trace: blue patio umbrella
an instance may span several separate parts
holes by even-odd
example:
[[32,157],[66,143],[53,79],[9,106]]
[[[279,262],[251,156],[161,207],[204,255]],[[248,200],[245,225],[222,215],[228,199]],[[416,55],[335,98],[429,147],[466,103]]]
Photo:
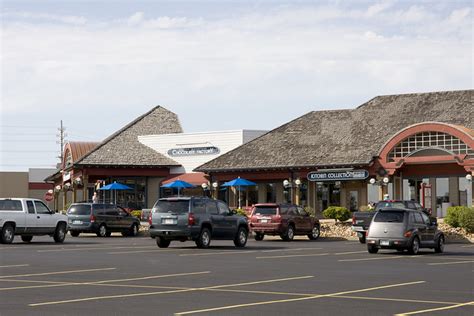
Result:
[[119,190],[132,190],[134,189],[126,185],[119,183],[116,182],[106,185],[99,189],[99,190],[106,191],[114,191],[114,204],[116,204],[116,191]]
[[222,186],[225,187],[237,187],[238,193],[239,193],[238,204],[239,209],[241,208],[240,191],[240,187],[245,186],[243,187],[252,186],[258,185],[256,183],[239,177],[237,178],[232,180],[224,183]]
[[177,188],[178,190],[178,198],[180,194],[180,190],[186,188],[191,188],[196,187],[192,184],[178,179],[174,181],[161,186],[163,188]]

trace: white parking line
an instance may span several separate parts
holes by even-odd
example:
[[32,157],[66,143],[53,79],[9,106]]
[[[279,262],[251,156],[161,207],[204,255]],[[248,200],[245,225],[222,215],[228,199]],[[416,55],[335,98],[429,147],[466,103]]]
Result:
[[84,247],[71,249],[71,248],[56,249],[46,250],[38,250],[36,251],[40,253],[59,252],[74,252],[81,251],[100,250],[104,250],[125,249],[148,249],[155,248],[156,250],[156,246],[143,246],[139,247],[135,246],[123,246],[119,247],[88,247],[90,248]]
[[385,256],[383,257],[368,258],[356,259],[342,259],[337,261],[342,262],[351,262],[364,261],[381,260],[395,259],[404,258],[408,258],[405,256]]
[[470,302],[464,303],[451,306],[444,307],[438,308],[429,309],[410,312],[398,314],[394,315],[396,316],[401,316],[418,314],[446,310],[462,307],[472,305],[474,305],[474,301],[472,301]]
[[268,250],[260,251],[263,253],[281,252],[296,251],[302,251],[309,250],[307,251],[316,250],[320,250],[324,248],[296,248],[294,249],[284,249]]
[[347,252],[335,253],[333,254],[337,256],[340,255],[352,254],[367,253],[367,251],[366,251],[355,251],[351,252]]
[[330,254],[328,253],[319,253],[317,254],[308,254],[294,255],[290,255],[272,256],[266,256],[256,257],[256,259],[277,259],[286,258],[305,257],[324,256],[326,256]]
[[474,262],[474,261],[470,260],[472,261],[464,261],[450,262],[446,262],[430,263],[426,264],[429,265],[434,266],[441,265],[445,265],[460,264],[464,264],[469,263],[473,264]]
[[186,254],[181,254],[178,256],[205,256],[220,255],[239,254],[250,253],[254,253],[259,251],[225,251],[223,252],[208,252],[204,253]]
[[5,268],[20,267],[26,267],[30,265],[28,264],[19,264],[17,265],[10,265],[0,266],[0,268]]
[[62,271],[50,272],[42,273],[26,274],[18,275],[14,275],[0,276],[0,279],[9,278],[23,277],[36,276],[52,275],[67,274],[74,273],[93,272],[113,270],[117,269],[115,268],[100,268],[98,269],[77,270]]

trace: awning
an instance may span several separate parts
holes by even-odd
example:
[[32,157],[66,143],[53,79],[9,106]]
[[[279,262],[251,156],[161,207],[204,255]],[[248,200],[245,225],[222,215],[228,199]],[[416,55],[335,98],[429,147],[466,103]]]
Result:
[[201,172],[196,172],[198,173],[189,173],[177,174],[173,174],[169,176],[164,180],[162,181],[161,185],[166,185],[164,184],[170,183],[177,180],[181,180],[192,184],[197,186],[201,186],[202,183],[208,183],[209,180],[205,177],[205,174]]

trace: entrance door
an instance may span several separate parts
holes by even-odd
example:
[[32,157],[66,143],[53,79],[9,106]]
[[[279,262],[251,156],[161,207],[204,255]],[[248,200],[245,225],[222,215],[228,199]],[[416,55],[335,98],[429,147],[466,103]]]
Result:
[[319,202],[320,200],[321,211],[325,210],[330,206],[340,206],[340,185],[335,183],[319,183],[317,186],[317,198]]
[[422,199],[421,195],[422,185],[423,183],[428,184],[430,180],[426,179],[403,179],[403,200],[411,200],[415,201],[419,203],[422,203]]

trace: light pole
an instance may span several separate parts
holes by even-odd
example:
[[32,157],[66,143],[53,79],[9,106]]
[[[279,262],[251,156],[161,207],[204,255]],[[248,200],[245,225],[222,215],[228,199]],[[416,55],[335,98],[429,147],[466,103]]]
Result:
[[290,189],[290,197],[291,201],[289,202],[299,205],[299,196],[300,195],[296,194],[296,199],[294,199],[294,195],[293,190],[298,188],[301,186],[302,182],[299,178],[292,181],[290,178],[290,180],[286,179],[283,182],[283,184],[284,188],[289,189]]
[[388,191],[386,195],[384,192],[384,187],[387,187],[390,181],[391,180],[387,177],[383,177],[383,178],[378,180],[375,178],[371,178],[369,181],[370,184],[380,186],[381,191],[382,191],[380,195],[379,193],[379,199],[382,200],[386,200],[389,198]]

